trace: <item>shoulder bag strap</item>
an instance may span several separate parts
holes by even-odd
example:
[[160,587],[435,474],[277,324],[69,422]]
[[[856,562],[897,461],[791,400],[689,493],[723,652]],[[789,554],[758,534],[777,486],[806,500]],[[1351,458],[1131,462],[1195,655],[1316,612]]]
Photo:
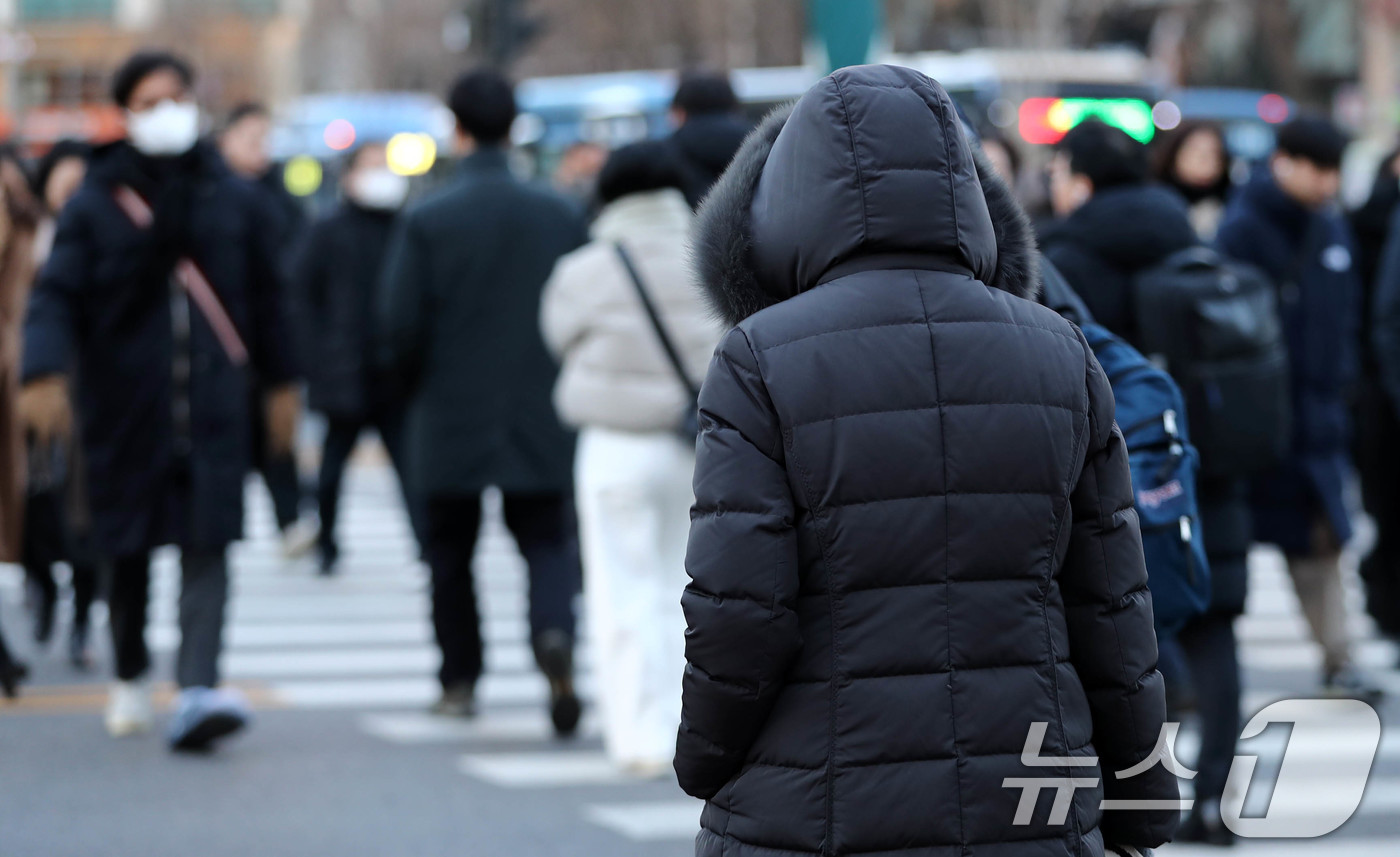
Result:
[[619,241],[614,246],[618,256],[623,265],[650,320],[652,326],[677,376],[693,398],[698,398],[699,390],[690,379],[679,354],[667,331],[630,255]]

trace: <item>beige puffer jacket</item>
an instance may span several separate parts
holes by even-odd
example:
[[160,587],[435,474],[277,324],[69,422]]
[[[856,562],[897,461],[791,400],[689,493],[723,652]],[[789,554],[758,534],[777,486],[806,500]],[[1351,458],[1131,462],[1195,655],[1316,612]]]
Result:
[[666,190],[628,195],[607,205],[593,225],[593,241],[560,260],[543,294],[542,329],[546,343],[563,366],[553,396],[561,420],[575,427],[595,426],[634,432],[670,431],[679,425],[689,397],[666,356],[614,246],[618,241],[626,247],[696,387],[701,384],[714,349],[723,332],[695,284],[686,258],[691,211],[680,191]]

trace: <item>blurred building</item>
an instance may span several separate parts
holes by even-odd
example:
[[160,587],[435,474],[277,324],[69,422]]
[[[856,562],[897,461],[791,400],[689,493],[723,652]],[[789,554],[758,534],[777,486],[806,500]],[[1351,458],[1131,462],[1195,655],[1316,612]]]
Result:
[[0,41],[0,54],[5,102],[0,125],[37,146],[66,135],[101,139],[120,134],[120,117],[109,103],[108,86],[113,69],[127,56],[141,47],[174,47],[198,65],[200,98],[216,112],[242,100],[290,97],[299,91],[302,72],[297,58],[305,0],[3,0],[0,4],[0,23],[7,37]]

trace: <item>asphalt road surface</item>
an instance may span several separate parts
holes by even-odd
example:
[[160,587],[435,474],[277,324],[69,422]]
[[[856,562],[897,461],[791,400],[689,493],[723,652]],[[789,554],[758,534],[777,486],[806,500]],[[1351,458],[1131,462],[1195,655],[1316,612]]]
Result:
[[[100,726],[108,664],[104,612],[98,611],[99,666],[87,675],[69,668],[58,645],[42,653],[29,642],[19,569],[0,566],[0,608],[8,638],[37,673],[20,703],[0,706],[0,857],[539,857],[565,855],[676,857],[691,854],[700,806],[669,780],[628,780],[606,765],[594,725],[586,720],[579,740],[553,740],[544,711],[545,683],[535,674],[526,636],[523,565],[496,513],[489,516],[477,562],[488,644],[488,673],[479,690],[483,710],[475,721],[445,721],[424,713],[437,692],[425,570],[416,560],[391,477],[381,465],[360,465],[348,477],[342,517],[343,563],[339,577],[318,579],[311,560],[282,560],[262,485],[249,485],[251,538],[233,552],[234,586],[225,666],[228,679],[248,692],[259,710],[254,728],[207,757],[171,756],[157,734],[114,742]],[[1247,673],[1247,714],[1276,699],[1313,694],[1321,657],[1309,641],[1279,557],[1261,550],[1253,560],[1250,612],[1239,624]],[[1340,830],[1320,841],[1246,841],[1235,854],[1376,857],[1400,855],[1400,731],[1384,738],[1361,809]],[[1318,786],[1292,813],[1326,813],[1343,790],[1333,783],[1333,755],[1357,740],[1352,725],[1326,723],[1299,762]],[[168,697],[175,629],[176,566],[173,554],[160,555],[149,636],[157,655],[161,695]],[[1379,712],[1387,724],[1400,722],[1394,647],[1375,639],[1355,597],[1353,614],[1362,660],[1396,691]],[[1262,813],[1288,730],[1273,727],[1250,746],[1262,758],[1248,806]],[[1188,723],[1177,752],[1189,764],[1194,738]],[[583,694],[591,692],[586,641],[580,654]],[[1166,857],[1215,853],[1204,849],[1167,846]],[[66,632],[66,606],[56,640]]]

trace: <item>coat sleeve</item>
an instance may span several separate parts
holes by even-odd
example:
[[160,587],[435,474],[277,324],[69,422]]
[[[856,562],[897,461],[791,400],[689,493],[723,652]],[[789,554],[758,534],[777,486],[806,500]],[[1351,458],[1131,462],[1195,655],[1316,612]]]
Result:
[[709,799],[740,771],[750,747],[769,714],[801,642],[795,608],[799,587],[794,502],[786,475],[781,430],[746,335],[736,329],[719,346],[700,396],[700,433],[694,482],[695,499],[685,568],[691,579],[681,599],[687,622],[683,702],[675,765],[681,787],[692,796]]
[[1400,414],[1400,213],[1397,213],[1380,259],[1376,280],[1371,334],[1383,387],[1392,404],[1396,414]]
[[[1114,401],[1109,382],[1085,342],[1089,401],[1088,444],[1085,463],[1071,495],[1071,537],[1060,580],[1068,621],[1071,663],[1085,688],[1093,722],[1093,742],[1099,757],[1106,800],[1177,801],[1179,796],[1175,775],[1159,764],[1126,779],[1117,776],[1153,754],[1166,717],[1163,677],[1157,670],[1157,650],[1151,601],[1125,443],[1113,419]],[[1165,843],[1175,829],[1179,815],[1178,810],[1115,809],[1105,812],[1102,827],[1107,843],[1149,848]]]
[[382,274],[379,298],[379,323],[376,329],[376,362],[410,386],[417,382],[425,355],[424,348],[429,316],[429,300],[431,295],[429,248],[415,217],[410,213],[400,218],[391,237]]
[[75,356],[74,342],[81,301],[92,276],[93,239],[85,209],[75,199],[60,218],[52,251],[29,297],[23,335],[22,380],[26,382],[50,375],[69,373]]
[[290,319],[284,248],[278,228],[280,220],[270,202],[259,195],[252,195],[249,204],[253,225],[249,249],[252,334],[250,349],[259,385],[265,389],[278,387],[295,380],[299,374]]
[[546,285],[542,298],[541,331],[547,347],[557,360],[562,361],[567,353],[584,337],[595,324],[599,300],[610,290],[612,274],[600,270],[600,266],[592,264],[593,260],[577,254],[560,259]]

